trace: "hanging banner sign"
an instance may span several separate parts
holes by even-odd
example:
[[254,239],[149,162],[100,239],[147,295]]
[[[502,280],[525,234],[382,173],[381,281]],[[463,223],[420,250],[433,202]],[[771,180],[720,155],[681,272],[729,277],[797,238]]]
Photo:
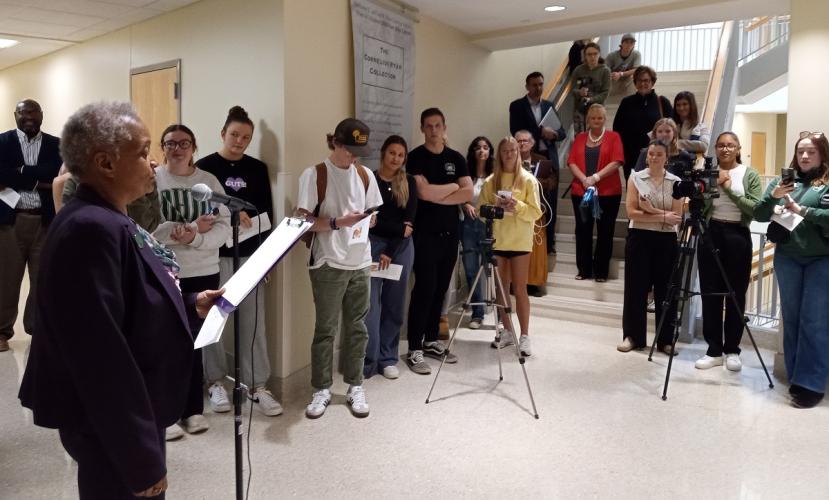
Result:
[[369,0],[351,0],[352,27],[353,33],[356,117],[366,123],[371,131],[369,142],[372,148],[372,156],[362,159],[365,164],[374,170],[379,164],[380,148],[384,140],[391,134],[401,135],[410,144],[412,131],[412,108],[414,88],[414,31],[412,21]]

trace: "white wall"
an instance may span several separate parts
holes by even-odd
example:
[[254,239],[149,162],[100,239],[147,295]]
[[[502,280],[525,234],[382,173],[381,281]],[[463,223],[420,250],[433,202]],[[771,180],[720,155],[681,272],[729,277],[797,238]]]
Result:
[[[778,114],[770,113],[736,113],[732,128],[740,139],[743,162],[758,170],[761,175],[773,175],[776,171],[779,175],[779,170],[782,165],[778,164],[778,134],[784,134],[786,129],[778,130]],[[751,156],[752,146],[752,132],[762,132],[766,134],[765,165],[759,165]]]

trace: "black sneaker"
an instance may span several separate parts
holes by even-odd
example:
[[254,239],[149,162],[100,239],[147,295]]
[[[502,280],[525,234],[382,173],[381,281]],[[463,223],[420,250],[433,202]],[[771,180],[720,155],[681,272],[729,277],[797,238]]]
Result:
[[824,396],[824,394],[801,387],[797,391],[792,394],[792,399],[791,403],[793,407],[804,409],[811,408],[820,403]]
[[446,354],[446,363],[452,364],[457,363],[458,357],[450,352],[446,353],[446,346],[440,341],[435,341],[433,342],[424,342],[423,347],[423,352],[424,356],[430,357],[438,360],[442,360],[445,352]]

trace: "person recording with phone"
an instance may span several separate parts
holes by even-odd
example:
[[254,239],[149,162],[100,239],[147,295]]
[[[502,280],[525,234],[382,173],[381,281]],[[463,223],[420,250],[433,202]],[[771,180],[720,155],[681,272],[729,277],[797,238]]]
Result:
[[592,104],[604,104],[611,88],[611,76],[610,69],[600,62],[600,46],[594,42],[590,42],[585,45],[584,52],[584,63],[578,66],[572,73],[573,86],[571,91],[574,104],[573,124],[575,133],[580,133],[587,129],[586,117],[587,111]]
[[647,151],[647,169],[632,174],[628,180],[626,204],[627,215],[630,220],[625,249],[625,275],[623,317],[623,342],[616,347],[621,353],[645,347],[647,343],[647,311],[648,293],[653,288],[655,301],[656,325],[660,324],[663,316],[668,315],[657,335],[657,346],[659,351],[669,355],[677,352],[672,350],[672,335],[675,318],[675,303],[671,303],[666,310],[664,303],[678,250],[677,227],[682,221],[682,200],[672,198],[673,184],[681,179],[665,169],[670,149],[667,144],[657,139],[650,142]]
[[[516,308],[520,329],[519,349],[523,356],[531,356],[531,349],[528,330],[530,307],[527,284],[535,221],[542,215],[540,197],[540,185],[534,176],[522,167],[518,143],[512,136],[500,140],[493,174],[484,183],[479,200],[479,208],[484,205],[494,205],[503,209],[504,217],[493,222],[493,236],[495,240],[493,251],[506,297],[500,288],[496,289],[497,304],[506,305],[509,298],[510,283],[516,299]],[[493,347],[500,348],[515,344],[514,329],[510,315],[503,314],[501,318],[506,331],[493,341]]]
[[[771,182],[754,212],[755,219],[762,222],[772,221],[767,230],[768,238],[775,243],[774,268],[780,290],[783,325],[784,358],[792,406],[799,408],[812,408],[823,399],[829,374],[829,261],[829,142],[823,132],[801,132],[795,146],[795,153],[789,168],[794,172],[784,172],[786,180],[776,179]],[[803,219],[791,230],[778,222],[790,218],[793,214]]]
[[[744,328],[744,311],[751,270],[752,244],[749,227],[756,206],[762,194],[762,186],[759,174],[756,170],[742,163],[739,138],[732,132],[723,132],[716,138],[715,147],[719,169],[718,184],[721,196],[705,201],[704,215],[708,223],[708,229],[698,247],[697,256],[702,304],[703,334],[708,346],[707,353],[694,364],[697,369],[705,369],[723,365],[725,355],[725,367],[731,371],[741,371],[740,344]],[[718,249],[725,276],[736,294],[739,310],[729,296],[717,295],[727,293],[728,289],[713,254],[713,249]]]
[[414,223],[417,206],[417,190],[414,178],[404,170],[408,151],[406,142],[401,136],[391,135],[382,144],[380,158],[380,166],[374,173],[383,201],[379,209],[376,225],[370,229],[369,235],[372,258],[380,270],[387,269],[390,264],[401,265],[402,269],[398,280],[371,278],[370,306],[366,321],[368,336],[364,366],[364,377],[368,378],[378,372],[388,379],[398,379],[399,371],[396,365],[399,359],[399,339],[404,316],[405,296],[408,290],[408,281],[414,258],[414,247],[411,236],[414,230]]

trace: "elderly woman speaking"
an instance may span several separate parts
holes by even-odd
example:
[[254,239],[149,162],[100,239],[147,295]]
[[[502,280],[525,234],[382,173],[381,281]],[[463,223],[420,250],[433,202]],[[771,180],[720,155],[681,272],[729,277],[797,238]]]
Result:
[[62,133],[61,154],[68,169],[80,182],[75,198],[65,206],[51,224],[42,253],[41,273],[36,302],[41,313],[19,395],[23,405],[32,410],[35,425],[58,429],[63,448],[77,461],[80,499],[162,497],[167,486],[165,459],[165,428],[179,419],[185,399],[194,344],[188,328],[188,317],[205,315],[222,290],[182,295],[178,287],[176,257],[126,215],[127,205],[150,190],[155,175],[148,159],[150,141],[148,131],[131,106],[125,103],[100,103],[85,106],[69,118]]

